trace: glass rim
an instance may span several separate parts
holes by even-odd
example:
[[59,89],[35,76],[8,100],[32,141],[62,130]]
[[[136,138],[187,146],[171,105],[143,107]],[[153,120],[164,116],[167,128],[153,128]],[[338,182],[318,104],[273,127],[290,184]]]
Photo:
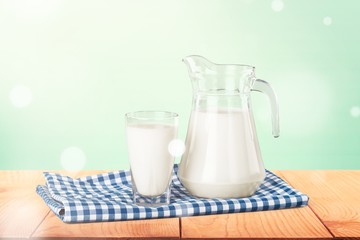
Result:
[[141,120],[147,120],[152,119],[157,120],[174,119],[178,118],[179,115],[178,114],[174,112],[164,111],[151,110],[147,110],[145,111],[141,111],[129,112],[125,114],[125,117],[129,119],[129,118]]

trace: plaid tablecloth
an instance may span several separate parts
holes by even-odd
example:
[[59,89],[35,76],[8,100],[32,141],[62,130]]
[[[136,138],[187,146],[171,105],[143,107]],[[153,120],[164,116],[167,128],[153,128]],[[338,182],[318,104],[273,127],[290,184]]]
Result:
[[266,178],[264,182],[253,196],[248,198],[212,199],[198,198],[191,195],[188,192],[182,185],[177,177],[177,172],[178,166],[175,164],[172,179],[173,183],[172,187],[170,204],[154,208],[137,206],[132,203],[131,177],[129,171],[119,171],[84,177],[75,179],[58,174],[45,172],[46,185],[38,185],[36,191],[50,208],[63,222],[70,223],[125,220],[175,217],[243,212],[258,211],[299,207],[307,205],[309,199],[308,196],[291,187],[287,183],[270,171],[266,170]]

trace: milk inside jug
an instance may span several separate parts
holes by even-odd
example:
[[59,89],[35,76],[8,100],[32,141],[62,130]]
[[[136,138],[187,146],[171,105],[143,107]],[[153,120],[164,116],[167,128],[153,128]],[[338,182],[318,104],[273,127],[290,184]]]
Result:
[[274,137],[279,137],[279,127],[278,106],[276,96],[272,88],[267,82],[255,78],[254,67],[246,65],[234,64],[215,64],[200,56],[193,55],[185,58],[183,62],[187,65],[193,88],[193,107],[189,122],[186,140],[186,150],[180,163],[178,175],[180,180],[190,193],[198,197],[213,198],[231,198],[251,196],[265,179],[265,171],[256,132],[251,105],[251,91],[257,91],[265,93],[269,98],[271,105],[272,113],[273,133]]

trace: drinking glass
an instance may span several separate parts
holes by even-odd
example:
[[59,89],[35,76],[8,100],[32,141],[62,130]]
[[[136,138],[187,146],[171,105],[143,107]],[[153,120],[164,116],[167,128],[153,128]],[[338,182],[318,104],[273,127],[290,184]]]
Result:
[[174,162],[174,158],[169,151],[169,144],[177,138],[178,126],[178,114],[170,112],[156,111],[140,111],[125,114],[126,124],[126,129],[128,152],[128,157],[130,165],[132,183],[133,197],[133,201],[135,205],[154,207],[170,203],[171,185],[170,187],[172,173]]

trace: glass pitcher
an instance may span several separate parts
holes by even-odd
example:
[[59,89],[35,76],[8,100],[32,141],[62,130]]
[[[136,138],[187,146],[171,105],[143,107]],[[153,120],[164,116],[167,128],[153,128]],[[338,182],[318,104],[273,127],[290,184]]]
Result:
[[254,66],[235,64],[215,64],[201,56],[193,55],[182,59],[187,66],[193,89],[193,105],[186,138],[186,150],[181,160],[178,173],[179,179],[191,194],[199,197],[212,198],[233,198],[244,197],[252,195],[263,181],[265,177],[265,170],[262,159],[256,132],[252,110],[250,91],[258,91],[264,93],[268,96],[271,104],[273,134],[274,138],[279,136],[279,118],[277,98],[271,86],[265,81],[256,78]]

